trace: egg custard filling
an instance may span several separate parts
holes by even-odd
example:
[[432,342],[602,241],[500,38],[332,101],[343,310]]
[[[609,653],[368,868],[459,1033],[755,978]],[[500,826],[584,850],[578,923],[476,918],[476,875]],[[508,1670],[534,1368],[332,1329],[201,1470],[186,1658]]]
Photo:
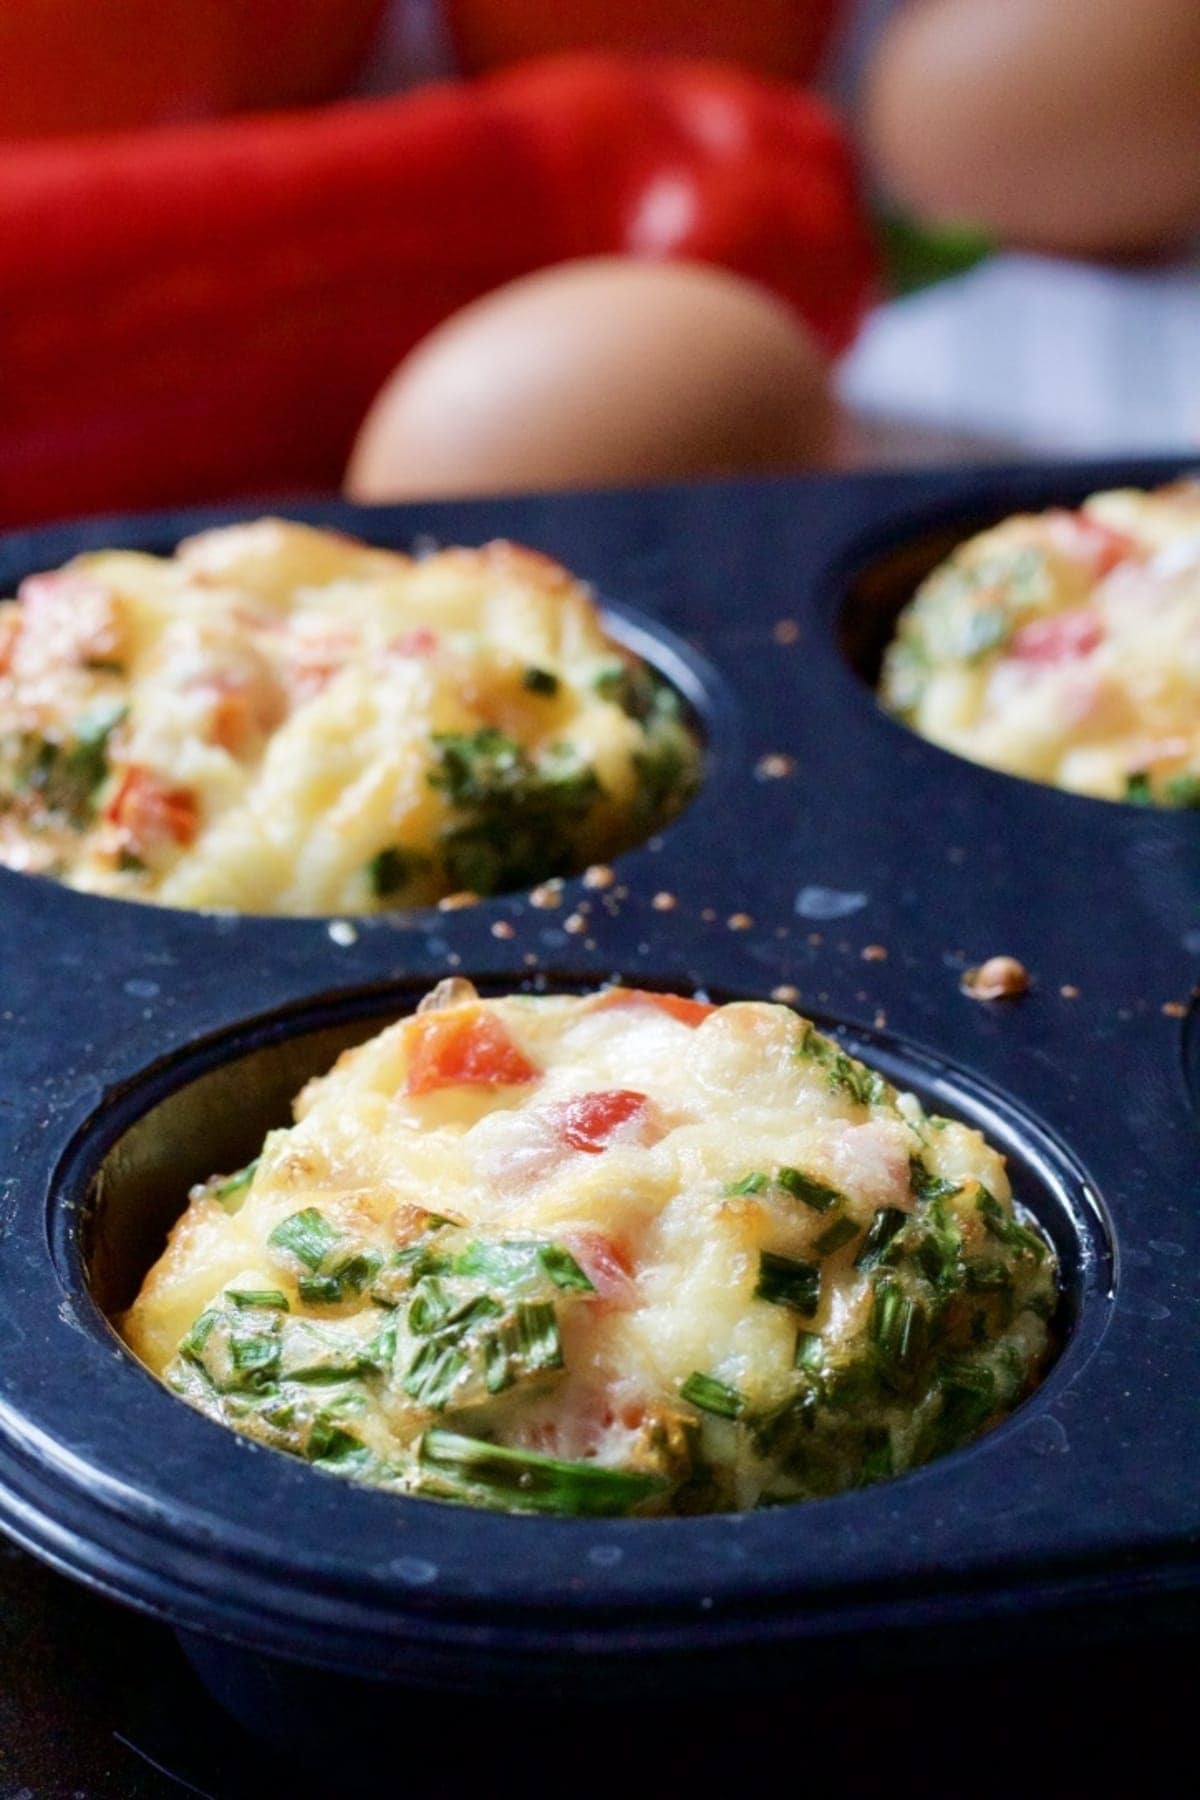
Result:
[[0,603],[0,865],[52,876],[82,890],[172,906],[292,914],[374,910],[525,886],[609,857],[655,829],[683,805],[698,778],[699,753],[674,690],[607,636],[590,592],[549,558],[504,542],[414,558],[303,525],[268,519],[202,533],[166,557],[116,551],[87,555],[22,583],[18,600]]
[[971,1127],[932,1115],[785,1006],[752,1002],[723,1005],[617,987],[585,996],[480,998],[468,982],[452,981],[303,1089],[291,1128],[272,1131],[252,1165],[199,1186],[119,1327],[130,1349],[181,1397],[216,1421],[325,1470],[395,1491],[529,1513],[664,1514],[750,1508],[828,1495],[901,1472],[984,1432],[1029,1392],[1049,1354],[1058,1287],[1055,1257],[1040,1229],[1014,1207],[1003,1158]]
[[1154,492],[1123,490],[1094,495],[1076,512],[1057,510],[1015,517],[970,539],[927,578],[901,616],[884,664],[880,692],[884,705],[924,737],[977,762],[1081,794],[1169,808],[1200,808],[1200,481],[1182,481]]

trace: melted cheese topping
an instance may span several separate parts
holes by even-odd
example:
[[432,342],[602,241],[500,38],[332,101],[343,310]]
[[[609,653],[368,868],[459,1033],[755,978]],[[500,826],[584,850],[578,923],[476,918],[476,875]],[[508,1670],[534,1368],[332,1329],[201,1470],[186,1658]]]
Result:
[[1078,511],[1015,517],[971,539],[927,579],[901,617],[884,665],[881,694],[885,704],[925,737],[972,760],[1083,794],[1171,806],[1200,806],[1200,482],[1182,482],[1157,492],[1117,491],[1094,496]]
[[19,601],[0,604],[0,861],[12,868],[55,875],[77,888],[174,906],[306,914],[424,903],[456,891],[491,892],[561,874],[622,849],[681,805],[696,775],[696,747],[679,719],[674,693],[606,638],[590,594],[548,558],[504,543],[413,559],[306,526],[266,520],[196,536],[167,558],[118,551],[79,557],[60,572],[27,579]]
[[[251,1171],[198,1188],[120,1329],[136,1354],[196,1406],[238,1429],[332,1469],[406,1490],[533,1509],[619,1511],[744,1506],[829,1492],[903,1468],[969,1436],[1020,1398],[1045,1355],[1056,1281],[1049,1247],[1014,1216],[1003,1159],[970,1127],[933,1118],[783,1006],[741,1002],[717,1008],[621,989],[584,997],[482,999],[456,981],[305,1087],[291,1128],[271,1133]],[[498,1468],[479,1469],[498,1446]]]

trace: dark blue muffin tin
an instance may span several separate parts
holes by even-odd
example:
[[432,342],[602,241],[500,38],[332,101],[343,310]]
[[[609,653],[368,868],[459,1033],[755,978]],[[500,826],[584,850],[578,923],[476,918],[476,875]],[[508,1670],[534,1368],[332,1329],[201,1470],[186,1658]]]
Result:
[[[513,894],[456,913],[425,909],[334,921],[195,916],[92,898],[0,871],[0,1526],[59,1568],[174,1625],[211,1687],[259,1728],[326,1745],[382,1681],[483,1692],[633,1693],[789,1677],[805,1660],[931,1652],[1040,1623],[1076,1635],[1185,1620],[1195,1592],[1198,1201],[1200,814],[1154,812],[1072,797],[978,768],[922,742],[878,711],[868,684],[891,620],[917,578],[958,538],[1017,509],[1073,503],[1099,487],[1169,480],[1175,467],[1147,464],[762,482],[397,509],[318,504],[290,510],[391,546],[510,537],[558,556],[610,600],[613,627],[682,688],[707,737],[707,776],[697,800],[661,837],[617,860],[613,887],[568,880],[554,909]],[[128,1302],[192,1181],[248,1157],[301,1082],[449,972],[494,988],[585,989],[611,979],[727,997],[784,995],[933,1106],[978,1123],[1009,1155],[1017,1192],[1055,1238],[1065,1276],[1061,1353],[1037,1394],[984,1440],[900,1479],[799,1508],[681,1520],[545,1521],[396,1498],[334,1479],[227,1432],[179,1403],[126,1353],[103,1313]],[[0,542],[0,591],[88,546],[160,548],[234,514],[205,513],[58,526]],[[978,1004],[959,991],[963,968],[1003,951],[1027,964],[1034,986],[1020,1002]]]

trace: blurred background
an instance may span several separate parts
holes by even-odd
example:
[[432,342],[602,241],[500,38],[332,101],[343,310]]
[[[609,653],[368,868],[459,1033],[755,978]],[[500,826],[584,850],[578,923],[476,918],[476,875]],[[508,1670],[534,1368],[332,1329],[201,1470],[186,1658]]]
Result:
[[719,472],[1191,450],[1200,432],[1200,5],[1183,0],[553,0],[0,0],[0,525],[90,512],[338,489],[377,499],[643,481]]

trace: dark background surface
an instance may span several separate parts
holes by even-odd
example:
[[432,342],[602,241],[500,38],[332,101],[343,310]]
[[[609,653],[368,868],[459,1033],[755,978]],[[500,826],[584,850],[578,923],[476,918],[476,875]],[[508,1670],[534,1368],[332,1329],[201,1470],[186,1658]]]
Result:
[[825,1778],[849,1795],[1062,1796],[1116,1793],[1130,1774],[1144,1795],[1188,1789],[1194,1767],[1195,1633],[1162,1633],[1081,1650],[1060,1645],[1045,1626],[1031,1627],[1025,1647],[1002,1660],[972,1659],[839,1673],[834,1682],[810,1676],[783,1694],[584,1708],[553,1702],[499,1703],[390,1695],[380,1701],[395,1725],[395,1759],[364,1779],[297,1768],[259,1747],[215,1708],[186,1664],[169,1630],[95,1598],[0,1540],[0,1800],[168,1800],[187,1793],[242,1800],[282,1789],[301,1796],[402,1792],[427,1750],[429,1792],[452,1795],[512,1791],[621,1795],[746,1792],[749,1787],[803,1791]]

